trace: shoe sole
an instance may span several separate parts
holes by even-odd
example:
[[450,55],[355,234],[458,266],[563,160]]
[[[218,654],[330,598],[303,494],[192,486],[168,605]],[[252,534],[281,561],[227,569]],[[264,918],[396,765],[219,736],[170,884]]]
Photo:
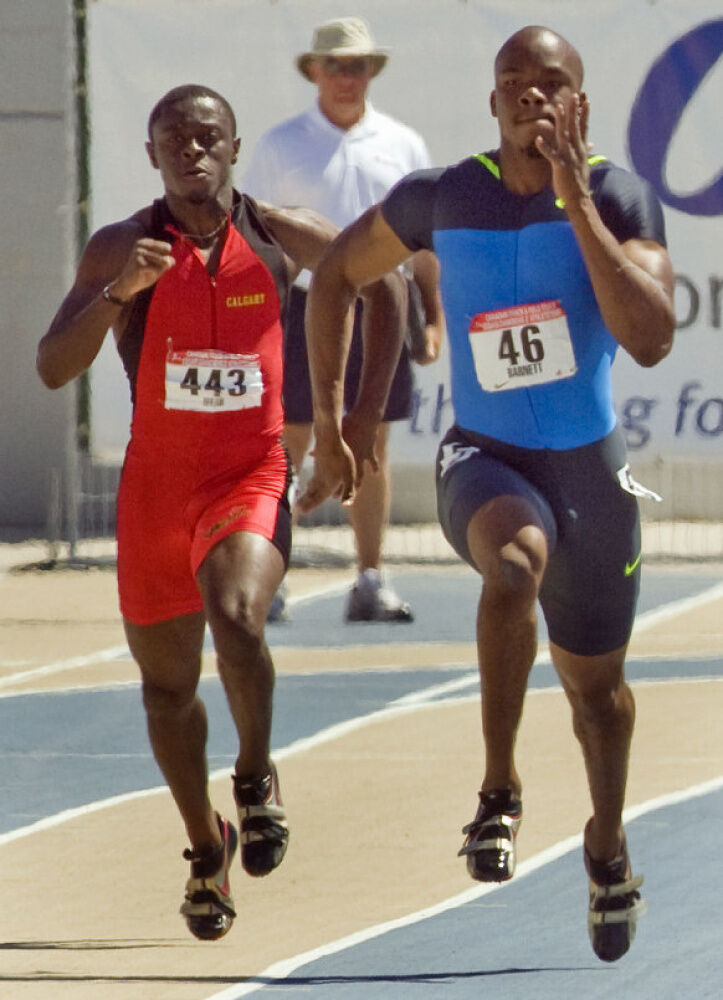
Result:
[[[608,962],[615,962],[628,951],[634,940],[636,932],[638,919],[644,915],[647,909],[646,901],[640,897],[638,890],[643,881],[642,876],[630,879],[621,885],[600,886],[590,880],[590,901],[588,913],[588,932],[592,948],[599,959]],[[633,895],[637,897],[626,902],[622,897]],[[606,903],[612,904],[611,908],[606,908]]]
[[[253,842],[241,848],[241,865],[249,876],[256,878],[265,877],[275,870],[283,862],[288,846],[288,831],[286,836],[271,847],[270,843]],[[256,860],[249,856],[257,846],[266,847],[274,852],[270,859],[260,858]]]
[[[512,817],[504,813],[499,816],[493,816],[485,821],[485,826],[501,825],[510,830],[510,838],[495,836],[466,843],[458,853],[458,856],[466,856],[468,873],[475,881],[497,883],[509,881],[514,875],[516,864],[516,838],[523,816]],[[484,859],[479,856],[483,854],[493,855],[488,870],[484,870]],[[507,855],[504,859],[505,871],[500,871],[499,860],[502,854]],[[476,864],[481,864],[483,870],[477,869]]]
[[[214,877],[206,879],[189,879],[186,888],[187,894],[190,886],[194,886],[192,895],[181,904],[180,912],[184,917],[189,930],[197,939],[207,941],[217,940],[225,936],[230,930],[236,915],[233,899],[229,891],[221,899]],[[233,825],[226,820],[229,833],[226,843],[225,886],[229,886],[229,872],[238,844],[238,834]]]
[[240,831],[241,848],[240,852],[242,868],[251,876],[257,878],[266,876],[276,869],[284,859],[288,847],[289,831],[285,811],[282,804],[276,768],[272,765],[274,795],[277,801],[249,805],[236,801]]

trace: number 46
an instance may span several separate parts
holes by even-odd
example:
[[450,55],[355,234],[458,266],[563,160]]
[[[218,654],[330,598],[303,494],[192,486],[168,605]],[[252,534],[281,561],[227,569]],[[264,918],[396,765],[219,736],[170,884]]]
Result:
[[[544,356],[544,346],[541,338],[539,327],[535,325],[530,325],[519,328],[519,336],[521,352],[528,363],[541,362]],[[514,333],[518,331],[511,329],[505,329],[501,334],[498,353],[499,359],[505,359],[512,365],[519,365],[520,351],[515,345]]]

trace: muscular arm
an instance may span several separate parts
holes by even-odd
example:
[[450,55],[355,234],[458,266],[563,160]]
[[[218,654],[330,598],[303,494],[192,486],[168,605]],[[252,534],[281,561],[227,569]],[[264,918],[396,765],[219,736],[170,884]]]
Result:
[[90,240],[82,256],[73,286],[68,293],[38,346],[36,366],[42,381],[51,389],[59,388],[90,367],[98,353],[109,328],[113,328],[117,338],[121,335],[129,309],[107,301],[100,294],[107,283],[113,296],[129,303],[138,291],[153,284],[173,263],[170,244],[142,237],[143,230],[138,221],[132,219],[100,229]]
[[266,224],[286,255],[290,280],[294,279],[302,269],[314,270],[324,251],[338,232],[338,227],[316,211],[301,207],[278,207],[262,201],[257,203]]
[[607,327],[622,347],[643,367],[652,367],[668,354],[672,346],[675,320],[673,308],[673,270],[667,251],[657,243],[636,239],[619,244],[603,224],[591,199],[586,199],[568,213],[587,267],[600,310]]
[[414,279],[420,290],[425,317],[424,343],[418,352],[412,352],[413,359],[420,364],[428,364],[437,360],[446,327],[439,286],[439,265],[436,257],[431,251],[423,250],[417,252],[412,259],[412,266]]
[[[380,207],[370,209],[339,235],[325,253],[314,274],[307,302],[307,334],[314,400],[315,454],[315,473],[299,506],[302,511],[311,509],[328,495],[337,495],[348,501],[352,499],[358,476],[342,437],[343,375],[351,331],[346,329],[341,339],[339,333],[344,316],[360,290],[395,270],[411,254],[384,220]],[[385,397],[397,362],[404,331],[403,324],[388,314],[385,320],[368,324],[365,348],[377,391],[386,386]],[[369,420],[379,420],[378,399],[369,406]],[[360,397],[359,407],[365,409],[368,402]],[[367,390],[363,385],[359,396],[365,397]]]
[[[349,288],[349,294],[344,296],[329,323],[327,339],[317,351],[307,326],[307,339],[309,343],[309,362],[313,396],[328,398],[329,386],[328,372],[334,368],[332,395],[339,403],[339,429],[343,402],[344,375],[353,325],[354,305],[358,294],[364,299],[363,328],[364,357],[357,402],[344,421],[344,437],[351,450],[344,451],[344,464],[351,470],[350,477],[358,483],[365,460],[376,466],[374,444],[376,428],[383,414],[391,382],[401,348],[402,336],[406,323],[406,289],[400,275],[393,271]],[[259,203],[265,222],[289,258],[292,278],[298,269],[308,268],[316,275],[325,252],[338,232],[335,226],[315,211],[304,208],[276,208],[266,203]],[[317,427],[317,449],[324,446]],[[308,318],[313,295],[310,291],[307,307]]]
[[667,251],[656,242],[640,239],[630,239],[621,244],[605,226],[589,193],[588,147],[585,141],[589,104],[576,95],[567,107],[558,106],[556,113],[556,133],[554,145],[538,137],[538,149],[550,162],[555,193],[563,201],[589,274],[600,310],[607,327],[622,347],[640,364],[646,367],[654,366],[669,353],[672,344],[675,320],[673,305],[674,274]]

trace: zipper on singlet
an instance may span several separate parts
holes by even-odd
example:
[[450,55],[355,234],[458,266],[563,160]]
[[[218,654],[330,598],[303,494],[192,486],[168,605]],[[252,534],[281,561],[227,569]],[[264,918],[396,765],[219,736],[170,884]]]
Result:
[[213,349],[218,349],[218,344],[217,337],[218,327],[217,308],[218,310],[217,295],[217,284],[215,276],[210,274],[206,271],[208,276],[211,288],[211,301],[212,305],[211,328],[211,345]]

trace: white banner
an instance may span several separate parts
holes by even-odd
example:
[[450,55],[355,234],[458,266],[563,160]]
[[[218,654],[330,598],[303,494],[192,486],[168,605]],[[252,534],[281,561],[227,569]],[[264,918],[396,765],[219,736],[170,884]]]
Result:
[[[353,11],[369,20],[378,43],[392,49],[387,69],[372,83],[370,95],[376,106],[413,126],[424,135],[435,163],[442,164],[497,146],[497,126],[489,111],[493,56],[506,37],[526,23],[545,23],[570,39],[582,53],[586,69],[585,88],[591,102],[591,136],[595,151],[648,177],[663,201],[670,249],[677,277],[676,308],[679,329],[672,354],[655,369],[643,370],[620,352],[614,369],[617,405],[630,450],[646,458],[690,454],[723,462],[723,266],[721,258],[723,199],[723,131],[720,127],[720,96],[723,91],[723,20],[719,4],[710,0],[605,0],[588,5],[572,0],[357,0]],[[295,55],[308,49],[314,25],[340,14],[338,1],[312,0],[98,0],[89,6],[92,137],[92,227],[126,217],[161,193],[160,177],[149,165],[144,149],[146,121],[154,102],[171,87],[188,82],[206,83],[223,93],[234,106],[243,143],[237,175],[239,185],[254,142],[266,128],[306,107],[314,98],[313,88],[294,68]],[[412,420],[395,428],[391,451],[394,463],[430,464],[440,436],[452,421],[445,356],[434,367],[415,369],[418,384]],[[94,366],[92,426],[96,453],[120,454],[128,436],[129,394],[110,340]]]

